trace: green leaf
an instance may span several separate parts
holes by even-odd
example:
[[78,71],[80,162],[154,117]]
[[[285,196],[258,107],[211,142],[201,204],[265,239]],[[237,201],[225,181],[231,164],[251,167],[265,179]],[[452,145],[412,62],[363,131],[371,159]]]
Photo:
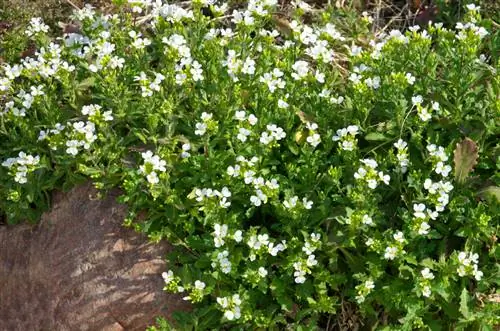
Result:
[[76,87],[77,91],[83,91],[95,85],[95,77],[89,77],[79,82],[78,83]]
[[381,133],[377,132],[371,132],[371,133],[366,134],[364,138],[368,141],[385,141],[389,139],[391,139]]
[[494,199],[498,202],[500,202],[500,187],[496,186],[490,186],[478,192],[479,197],[486,199],[491,198],[489,199]]
[[472,315],[471,314],[469,310],[468,303],[469,296],[468,292],[466,288],[464,288],[460,296],[460,306],[459,310],[462,315],[467,318],[468,318]]
[[460,183],[464,183],[467,178],[469,174],[477,163],[478,155],[478,148],[475,142],[468,138],[466,138],[457,144],[454,153],[455,175],[455,180]]

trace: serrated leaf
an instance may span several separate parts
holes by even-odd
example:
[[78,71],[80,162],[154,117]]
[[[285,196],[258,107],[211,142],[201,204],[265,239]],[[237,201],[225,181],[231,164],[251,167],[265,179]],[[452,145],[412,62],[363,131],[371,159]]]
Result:
[[476,143],[469,138],[465,138],[465,139],[457,144],[454,153],[455,176],[455,180],[460,183],[464,182],[477,163],[478,155],[478,148]]
[[364,136],[365,140],[370,141],[384,141],[390,139],[383,134],[378,132],[371,132]]
[[466,288],[464,288],[460,296],[460,306],[459,310],[465,318],[469,318],[470,314],[468,303],[469,296],[468,292]]

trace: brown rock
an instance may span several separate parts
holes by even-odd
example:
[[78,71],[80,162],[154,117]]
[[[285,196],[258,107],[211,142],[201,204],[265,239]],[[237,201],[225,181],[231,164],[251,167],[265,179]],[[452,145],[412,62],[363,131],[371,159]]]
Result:
[[152,244],[143,236],[121,226],[126,211],[125,207],[116,203],[117,192],[111,192],[105,200],[91,199],[97,192],[88,184],[77,188],[66,194],[56,194],[51,212],[45,214],[38,225],[21,225],[0,227],[0,330],[29,330],[143,330],[154,322],[155,316],[169,317],[174,310],[189,309],[188,305],[178,296],[168,294],[162,291],[163,283],[160,272],[165,271],[164,257],[170,248],[167,244]]

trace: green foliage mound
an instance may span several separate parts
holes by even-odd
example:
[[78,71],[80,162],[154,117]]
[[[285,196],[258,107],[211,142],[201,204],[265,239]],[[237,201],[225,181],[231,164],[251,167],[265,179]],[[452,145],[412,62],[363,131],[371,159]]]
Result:
[[274,0],[253,0],[241,7],[194,2],[183,6],[138,0],[115,15],[99,15],[90,6],[75,12],[73,30],[52,41],[47,35],[48,28],[39,18],[33,18],[25,34],[37,44],[37,52],[15,64],[4,64],[0,76],[0,207],[10,223],[29,218],[35,221],[47,205],[49,191],[91,178],[98,189],[122,188],[121,202],[130,206],[125,224],[149,234],[154,241],[165,239],[177,246],[163,275],[166,291],[181,292],[194,306],[194,312],[176,314],[178,329],[292,329],[351,328],[362,325],[375,329],[400,330],[492,329],[498,322],[498,252],[497,248],[499,179],[498,132],[499,108],[498,59],[489,46],[499,39],[476,7],[468,4],[464,22],[448,28],[438,23],[375,35],[370,34],[371,17],[360,17],[356,37],[334,25],[338,12],[332,7],[316,15],[301,1],[288,18],[276,15]]

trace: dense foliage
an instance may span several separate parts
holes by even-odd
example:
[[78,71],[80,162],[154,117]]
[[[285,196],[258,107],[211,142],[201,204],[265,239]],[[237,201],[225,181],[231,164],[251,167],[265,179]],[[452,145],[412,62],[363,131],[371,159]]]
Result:
[[464,22],[448,29],[439,23],[371,36],[371,16],[360,17],[356,37],[334,26],[335,8],[311,15],[308,5],[299,1],[289,19],[274,14],[276,0],[251,0],[244,9],[195,1],[187,7],[140,0],[114,15],[100,15],[88,6],[74,13],[75,25],[54,42],[47,35],[48,26],[34,17],[25,34],[37,43],[36,53],[17,64],[4,64],[0,78],[0,207],[11,223],[26,218],[36,219],[46,207],[50,190],[69,186],[90,177],[98,189],[122,188],[121,202],[130,206],[125,224],[147,233],[154,240],[166,239],[178,248],[168,259],[169,267],[163,274],[166,291],[181,292],[195,307],[193,312],[178,314],[178,328],[277,328],[308,329],[364,325],[376,329],[402,329],[493,328],[498,321],[498,252],[496,244],[498,227],[498,118],[500,114],[497,55],[488,52],[498,39],[476,6],[468,5]]

